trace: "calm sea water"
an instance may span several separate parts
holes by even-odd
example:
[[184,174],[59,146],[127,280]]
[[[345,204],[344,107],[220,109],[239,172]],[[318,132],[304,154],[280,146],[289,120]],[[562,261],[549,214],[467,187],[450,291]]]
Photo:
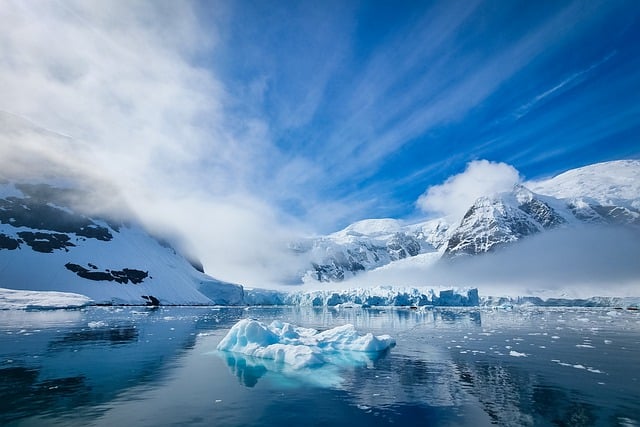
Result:
[[[640,426],[640,313],[628,311],[595,309],[530,309],[521,311],[459,310],[434,309],[422,312],[407,310],[280,308],[224,309],[209,308],[94,308],[77,311],[0,311],[0,425],[165,426],[277,426],[474,425],[565,425]],[[277,319],[321,330],[351,322],[363,332],[388,333],[397,338],[397,346],[385,354],[311,370],[294,371],[284,366],[216,351],[216,345],[236,321],[246,316],[268,322]]]

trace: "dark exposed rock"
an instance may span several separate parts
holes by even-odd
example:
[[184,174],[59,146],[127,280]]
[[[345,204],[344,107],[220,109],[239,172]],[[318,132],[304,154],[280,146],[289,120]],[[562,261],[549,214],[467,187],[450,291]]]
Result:
[[64,266],[69,270],[75,273],[80,277],[91,280],[98,281],[115,281],[122,284],[128,284],[130,280],[132,284],[138,284],[143,282],[148,276],[148,272],[134,269],[125,268],[122,270],[118,270],[92,271],[77,264],[68,263]]
[[160,301],[155,297],[151,295],[142,295],[142,298],[145,299],[147,307],[148,306],[152,306],[156,307],[160,305]]
[[31,198],[23,198],[9,197],[0,201],[0,223],[8,224],[15,227],[26,227],[38,230],[48,230],[60,233],[74,233],[79,236],[107,241],[113,238],[108,228],[99,225],[85,217],[53,205],[48,202]]
[[392,238],[387,243],[387,250],[392,260],[398,260],[417,255],[420,253],[421,247],[419,241],[413,236],[398,232],[394,234]]
[[332,281],[340,281],[344,280],[346,271],[353,273],[366,270],[364,266],[359,260],[361,254],[359,254],[355,251],[347,250],[345,254],[341,252],[337,253],[326,260],[324,264],[312,264],[315,271],[317,280],[325,282]]
[[460,225],[451,236],[447,245],[444,255],[448,257],[456,256],[461,254],[472,255],[491,251],[502,245],[539,232],[540,230],[534,221],[524,212],[509,206],[499,199],[493,199],[484,197],[479,199],[466,213]]
[[74,247],[75,245],[71,243],[68,235],[60,233],[55,233],[33,232],[22,231],[17,233],[20,238],[35,251],[45,253],[51,253],[55,250],[59,249],[63,249],[68,252],[68,247]]
[[518,209],[520,209],[529,215],[545,229],[551,229],[567,222],[563,218],[546,203],[533,197],[532,199],[520,204]]
[[0,233],[0,249],[4,249],[13,250],[18,249],[21,242],[19,239],[14,239],[4,234]]

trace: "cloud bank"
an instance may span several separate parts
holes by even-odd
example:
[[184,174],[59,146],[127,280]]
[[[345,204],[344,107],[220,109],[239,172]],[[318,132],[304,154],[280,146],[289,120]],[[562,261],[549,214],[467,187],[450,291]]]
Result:
[[198,66],[198,57],[209,55],[216,49],[218,38],[216,26],[202,27],[192,3],[115,1],[111,2],[51,2],[9,1],[0,3],[0,43],[2,54],[0,61],[0,165],[3,175],[16,179],[63,177],[94,187],[102,196],[91,209],[116,208],[112,200],[127,206],[153,230],[183,236],[183,243],[202,260],[207,270],[216,277],[232,281],[257,283],[277,280],[290,263],[278,264],[296,225],[280,215],[270,203],[256,194],[252,185],[265,172],[267,161],[277,158],[261,123],[250,120],[241,121],[228,113],[232,101],[212,71]]
[[489,253],[472,257],[463,257],[452,260],[414,260],[371,271],[344,283],[344,287],[385,285],[414,286],[424,286],[437,288],[456,287],[478,287],[481,295],[508,296],[524,296],[529,295],[549,297],[587,298],[593,296],[638,296],[638,285],[640,281],[640,264],[637,257],[640,252],[640,234],[635,228],[617,227],[598,227],[592,226],[552,231],[536,235]]
[[450,217],[456,220],[460,219],[477,198],[511,190],[515,184],[521,181],[520,173],[512,166],[504,163],[482,160],[476,160],[467,164],[466,169],[461,173],[450,177],[444,183],[429,187],[419,198],[416,204],[423,211],[427,213]]

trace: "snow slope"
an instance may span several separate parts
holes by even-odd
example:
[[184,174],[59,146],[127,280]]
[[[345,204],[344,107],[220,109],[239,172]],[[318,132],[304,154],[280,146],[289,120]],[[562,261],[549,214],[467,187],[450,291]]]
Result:
[[6,182],[0,185],[0,287],[19,290],[71,292],[87,296],[97,303],[110,304],[241,304],[244,290],[240,286],[219,281],[199,271],[173,248],[149,235],[143,228],[133,222],[126,223],[83,215],[68,203],[69,189],[58,189],[47,185],[17,184]]
[[587,198],[601,205],[614,205],[630,207],[640,210],[640,160],[622,160],[595,164],[567,171],[548,180],[533,182],[527,184],[532,191],[559,199],[566,199]]

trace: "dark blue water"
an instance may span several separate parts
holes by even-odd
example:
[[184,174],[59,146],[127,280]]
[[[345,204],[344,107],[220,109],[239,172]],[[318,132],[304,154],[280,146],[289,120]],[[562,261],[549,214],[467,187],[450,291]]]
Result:
[[[432,310],[423,312],[404,310],[282,308],[268,309],[161,308],[95,308],[71,311],[0,311],[0,425],[19,426],[44,425],[165,426],[213,425],[220,426],[269,426],[482,425],[639,426],[640,422],[640,314],[629,311],[593,309],[532,309],[512,312],[481,310]],[[397,346],[387,353],[354,363],[297,371],[276,364],[216,351],[216,345],[235,322],[246,316],[269,322],[278,319],[321,330],[350,322],[363,332],[388,333],[397,338]]]

